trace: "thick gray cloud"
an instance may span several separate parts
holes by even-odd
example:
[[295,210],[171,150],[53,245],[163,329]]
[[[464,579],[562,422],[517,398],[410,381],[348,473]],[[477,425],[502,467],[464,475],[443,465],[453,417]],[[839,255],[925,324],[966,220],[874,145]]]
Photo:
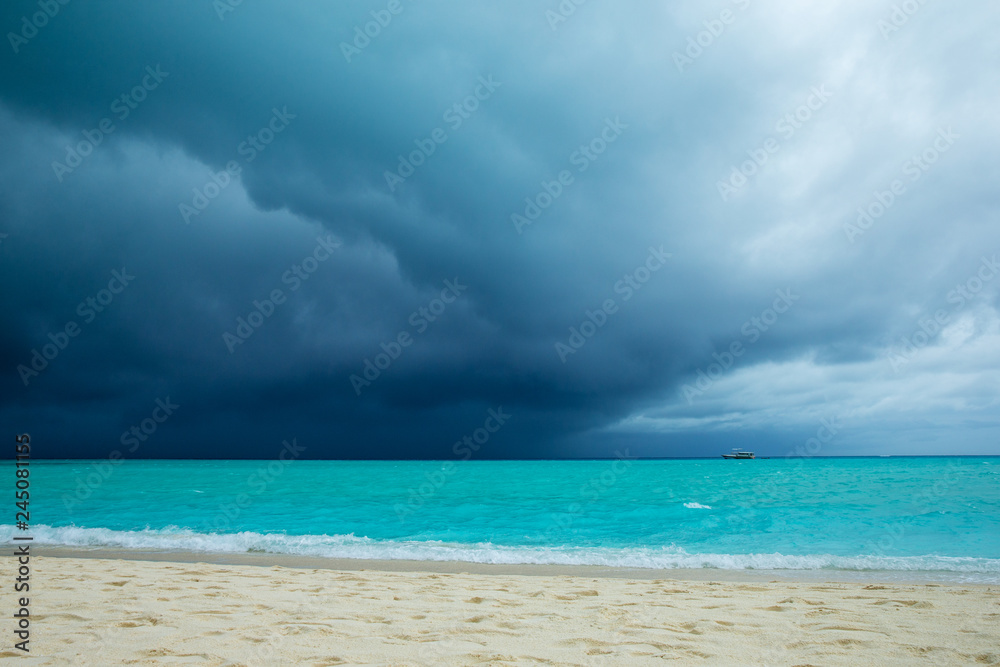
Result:
[[[485,457],[610,456],[623,447],[645,456],[712,455],[736,445],[779,456],[801,445],[832,418],[838,430],[820,454],[997,453],[1000,343],[997,212],[998,87],[992,67],[1000,43],[983,30],[998,14],[986,0],[953,7],[923,4],[847,1],[816,7],[762,0],[672,5],[585,3],[563,18],[568,3],[240,3],[67,4],[49,18],[32,2],[8,2],[0,11],[7,43],[0,59],[0,268],[3,314],[0,414],[9,431],[30,431],[53,456],[105,456],[166,397],[180,406],[130,456],[270,457],[292,436],[317,457],[445,457],[498,406],[513,416],[475,455]],[[283,292],[258,329],[241,324],[275,289]],[[113,270],[136,276],[119,292],[120,287]]]

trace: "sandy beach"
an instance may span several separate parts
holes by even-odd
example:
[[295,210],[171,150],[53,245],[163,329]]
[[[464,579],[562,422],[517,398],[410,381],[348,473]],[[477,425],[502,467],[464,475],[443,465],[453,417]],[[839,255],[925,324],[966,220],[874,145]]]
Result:
[[447,564],[455,572],[421,571],[421,562],[410,563],[411,571],[358,570],[115,559],[38,556],[33,559],[31,602],[31,657],[6,649],[0,657],[19,657],[24,665],[491,665],[509,664],[604,665],[690,664],[709,665],[852,665],[867,664],[1000,665],[1000,586],[847,582],[734,581],[677,579],[664,572],[660,579],[575,575],[462,572],[463,564]]

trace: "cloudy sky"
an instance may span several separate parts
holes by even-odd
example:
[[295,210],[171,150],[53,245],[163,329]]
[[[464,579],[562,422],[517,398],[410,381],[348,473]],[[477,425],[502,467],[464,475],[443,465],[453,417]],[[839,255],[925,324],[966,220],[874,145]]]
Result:
[[271,458],[293,437],[312,458],[453,458],[464,436],[482,441],[474,457],[714,456],[737,445],[774,457],[796,451],[822,455],[1000,453],[1000,233],[999,11],[995,2],[932,3],[849,0],[818,4],[771,0],[468,3],[402,0],[343,3],[297,2],[46,3],[4,2],[0,54],[0,420],[7,433],[31,432],[38,456]]

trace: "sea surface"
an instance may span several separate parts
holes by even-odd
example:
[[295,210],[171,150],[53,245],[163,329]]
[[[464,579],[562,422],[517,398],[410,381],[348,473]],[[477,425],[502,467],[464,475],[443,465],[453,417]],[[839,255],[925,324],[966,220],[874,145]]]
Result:
[[894,457],[890,458],[812,458],[736,461],[717,459],[651,460],[406,462],[308,461],[32,461],[29,531],[19,531],[10,522],[0,526],[0,540],[29,533],[37,544],[227,553],[262,552],[343,558],[436,560],[487,563],[587,564],[631,568],[692,568],[875,572],[912,579],[933,578],[967,582],[1000,583],[1000,457]]

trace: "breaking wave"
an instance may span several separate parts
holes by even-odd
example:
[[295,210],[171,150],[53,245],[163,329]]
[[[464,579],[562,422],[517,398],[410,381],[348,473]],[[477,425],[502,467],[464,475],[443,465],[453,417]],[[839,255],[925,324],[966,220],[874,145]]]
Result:
[[[911,573],[952,573],[968,575],[984,583],[1000,583],[1000,559],[971,557],[858,555],[850,556],[823,554],[797,555],[774,553],[727,554],[723,553],[689,553],[679,546],[622,548],[511,546],[482,543],[468,544],[433,541],[378,540],[352,535],[292,535],[281,533],[205,533],[174,527],[128,531],[70,526],[60,527],[37,525],[32,528],[33,544],[82,548],[116,548],[134,550],[161,550],[212,553],[236,553],[259,552],[316,557],[355,559],[446,561],[493,564],[593,565],[610,567],[659,569],[790,570],[891,571]],[[15,531],[13,526],[0,524],[0,539],[9,542]]]

